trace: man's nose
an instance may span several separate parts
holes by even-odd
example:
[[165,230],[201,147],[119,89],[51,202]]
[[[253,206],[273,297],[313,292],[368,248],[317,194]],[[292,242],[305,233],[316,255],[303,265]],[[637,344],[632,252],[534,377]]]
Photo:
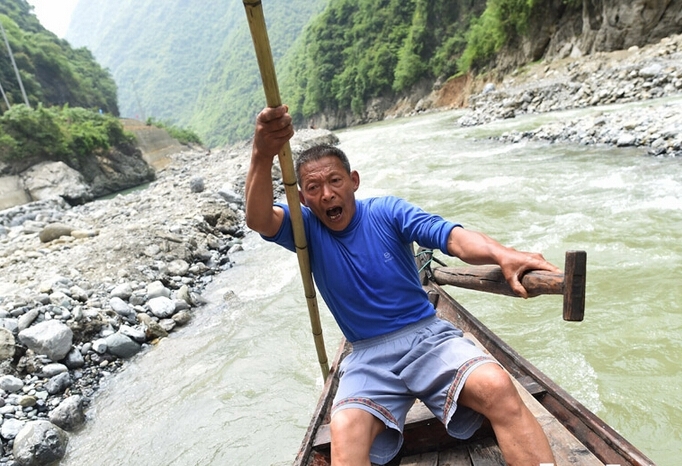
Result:
[[333,199],[334,195],[333,191],[329,185],[325,183],[322,187],[322,191],[323,197],[326,200]]

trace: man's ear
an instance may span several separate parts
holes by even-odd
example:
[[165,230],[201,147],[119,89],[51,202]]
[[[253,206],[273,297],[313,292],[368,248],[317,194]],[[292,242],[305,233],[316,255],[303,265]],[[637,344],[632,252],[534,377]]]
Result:
[[350,175],[351,179],[353,183],[354,193],[359,188],[360,182],[360,177],[358,172],[354,170],[353,170]]
[[306,202],[301,190],[298,191],[299,196],[299,200],[302,205],[307,206]]

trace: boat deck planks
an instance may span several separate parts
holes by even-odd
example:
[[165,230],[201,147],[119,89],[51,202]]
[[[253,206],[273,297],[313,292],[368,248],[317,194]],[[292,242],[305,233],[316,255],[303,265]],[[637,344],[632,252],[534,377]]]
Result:
[[436,452],[431,452],[429,453],[420,454],[405,458],[400,462],[400,466],[439,466],[439,457],[440,455]]

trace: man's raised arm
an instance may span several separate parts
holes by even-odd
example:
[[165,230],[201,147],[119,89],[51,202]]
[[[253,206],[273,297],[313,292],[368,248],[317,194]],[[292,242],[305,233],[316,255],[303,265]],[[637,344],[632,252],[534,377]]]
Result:
[[251,160],[246,180],[245,191],[245,209],[247,226],[253,230],[266,236],[274,236],[278,231],[283,220],[283,210],[273,205],[274,199],[272,181],[272,169],[273,161],[284,145],[294,134],[292,122],[286,105],[273,108],[267,107],[257,115]]

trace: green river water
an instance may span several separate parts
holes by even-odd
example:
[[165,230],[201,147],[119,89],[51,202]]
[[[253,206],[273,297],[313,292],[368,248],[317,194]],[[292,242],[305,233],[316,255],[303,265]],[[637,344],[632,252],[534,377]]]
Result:
[[[458,128],[456,122],[459,112],[446,112],[377,123],[338,132],[342,146],[362,178],[358,197],[394,194],[519,249],[541,252],[562,269],[566,249],[587,250],[586,319],[581,323],[563,322],[561,296],[543,296],[524,300],[451,288],[452,295],[506,341],[660,465],[677,465],[682,447],[681,364],[682,328],[682,159],[645,157],[645,150],[537,143],[499,144],[487,136],[581,113],[569,112],[516,119],[475,128]],[[220,275],[205,292],[209,303],[187,327],[136,359],[104,386],[89,413],[91,419],[81,433],[72,437],[64,465],[287,465],[293,460],[320,392],[322,380],[315,355],[295,255],[264,242],[252,234],[246,238],[243,251],[232,256],[236,266]],[[321,305],[326,344],[331,359],[340,337],[327,310]]]

